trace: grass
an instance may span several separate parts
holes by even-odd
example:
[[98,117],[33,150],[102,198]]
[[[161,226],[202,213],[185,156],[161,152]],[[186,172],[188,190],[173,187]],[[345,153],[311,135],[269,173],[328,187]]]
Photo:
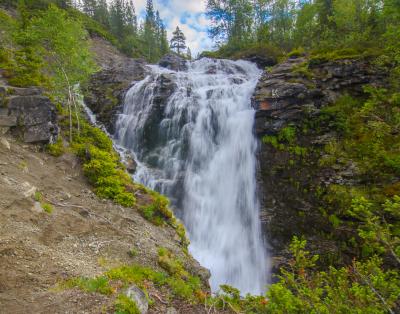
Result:
[[45,213],[52,214],[54,210],[54,208],[51,204],[44,201],[44,198],[41,192],[37,191],[36,191],[34,195],[34,199],[35,201],[40,203],[41,206]]
[[51,204],[47,203],[42,203],[41,205],[44,211],[49,214],[52,214],[54,210],[54,208]]
[[55,143],[46,145],[46,151],[51,155],[57,157],[61,156],[66,152],[66,148],[64,147],[63,140],[61,136],[61,134],[60,133],[57,140]]
[[115,304],[115,314],[141,314],[140,310],[138,308],[136,303],[131,299],[125,295],[124,294],[120,294],[117,298]]
[[[158,271],[148,267],[135,264],[122,266],[110,269],[102,275],[92,278],[79,277],[70,279],[60,283],[58,288],[65,289],[77,288],[83,291],[93,293],[99,293],[105,295],[118,295],[117,302],[120,302],[120,310],[122,311],[125,307],[134,309],[133,305],[126,300],[125,297],[120,297],[121,293],[132,284],[137,285],[148,296],[149,282],[156,288],[160,289],[164,287],[168,288],[161,290],[168,294],[166,296],[169,300],[178,299],[194,303],[198,303],[202,302],[201,296],[205,295],[201,281],[197,276],[192,276],[183,266],[182,262],[177,259],[168,250],[160,249],[160,256],[167,258],[161,265],[167,269],[166,272],[162,271]],[[150,306],[155,302],[149,297],[148,297]]]
[[379,56],[382,52],[378,47],[374,47],[368,48],[363,47],[359,48],[345,48],[339,49],[321,50],[317,50],[311,51],[311,54],[309,62],[311,66],[318,65],[325,62],[332,61],[347,59],[358,59],[373,58]]

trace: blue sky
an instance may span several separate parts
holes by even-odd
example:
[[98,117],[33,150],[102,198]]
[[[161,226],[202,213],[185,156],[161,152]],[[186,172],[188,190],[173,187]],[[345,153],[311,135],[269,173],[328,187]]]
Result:
[[[210,50],[215,46],[207,34],[207,29],[209,22],[205,16],[205,0],[153,0],[155,9],[159,11],[160,15],[167,27],[169,40],[174,29],[179,26],[186,36],[187,44],[190,48],[194,57],[200,52],[204,50]],[[134,4],[137,12],[140,17],[143,17],[145,12],[146,0],[134,0]]]

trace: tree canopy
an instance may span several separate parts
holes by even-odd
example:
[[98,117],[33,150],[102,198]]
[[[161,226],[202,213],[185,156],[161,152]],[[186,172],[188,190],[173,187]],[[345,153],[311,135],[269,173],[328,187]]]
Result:
[[177,26],[175,31],[173,32],[173,36],[170,42],[170,48],[176,51],[179,55],[183,53],[183,52],[186,48],[186,38],[185,36],[178,26]]

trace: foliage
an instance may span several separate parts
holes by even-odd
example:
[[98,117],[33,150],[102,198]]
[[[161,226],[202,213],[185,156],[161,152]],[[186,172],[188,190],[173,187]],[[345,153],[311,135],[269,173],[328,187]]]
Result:
[[183,33],[179,28],[178,25],[173,33],[173,37],[172,37],[170,45],[171,49],[175,50],[179,56],[186,48],[186,39]]
[[312,256],[305,249],[306,242],[295,237],[290,247],[293,257],[288,268],[282,271],[279,282],[271,286],[267,294],[268,300],[267,313],[324,313],[394,313],[398,294],[400,293],[399,274],[397,270],[383,270],[382,265],[382,260],[375,256],[363,262],[353,261],[352,265],[338,269],[331,267],[326,271],[315,271],[315,264],[319,260],[317,255]]
[[53,156],[58,157],[64,154],[65,150],[64,144],[61,135],[59,135],[57,140],[55,143],[46,145],[46,149],[49,154]]
[[117,297],[115,305],[115,313],[118,314],[139,314],[141,313],[136,304],[132,299],[123,294],[121,294]]
[[80,134],[76,134],[73,139],[73,149],[84,162],[83,169],[90,183],[94,185],[96,194],[100,197],[111,199],[122,206],[131,207],[135,204],[135,198],[132,192],[129,191],[133,184],[130,177],[125,171],[124,167],[119,161],[119,157],[113,149],[112,142],[101,130],[88,124],[87,122],[82,121]]
[[173,218],[173,212],[168,208],[169,204],[169,200],[166,197],[159,194],[150,192],[152,198],[152,202],[150,205],[142,207],[140,211],[144,218],[158,225],[162,224],[164,220],[169,220]]
[[220,58],[245,59],[250,57],[259,56],[267,58],[271,60],[271,63],[276,63],[282,55],[282,51],[278,48],[270,44],[262,42],[263,43],[252,43],[242,46],[238,47],[238,46],[229,42],[221,45],[217,51],[205,51],[201,53],[201,57]]
[[265,135],[262,139],[262,143],[270,145],[276,149],[283,151],[286,151],[296,156],[302,157],[306,156],[307,152],[307,148],[297,145],[295,141],[297,137],[296,133],[296,129],[292,126],[287,126],[282,128],[277,135]]
[[41,205],[43,209],[46,213],[51,214],[53,212],[54,208],[51,204],[47,203],[42,203]]
[[46,213],[50,214],[54,211],[54,207],[50,204],[46,202],[45,201],[44,197],[42,193],[38,191],[36,191],[34,195],[34,200],[37,202],[39,202],[42,208]]
[[115,292],[114,291],[109,284],[108,279],[108,278],[104,276],[100,276],[92,279],[82,277],[70,279],[62,283],[61,286],[64,288],[71,288],[75,287],[87,292],[94,292],[109,295]]
[[392,199],[388,199],[382,204],[378,206],[369,200],[363,197],[353,199],[351,208],[348,213],[361,222],[358,225],[358,235],[363,241],[363,253],[368,256],[374,254],[385,255],[391,258],[400,266],[400,196],[395,195]]
[[206,10],[207,15],[212,23],[209,29],[210,36],[217,41],[218,49],[227,45],[239,51],[254,43],[268,43],[281,48],[288,52],[297,47],[302,47],[307,50],[324,48],[328,51],[346,48],[351,48],[361,52],[370,48],[382,52],[382,47],[388,44],[386,38],[398,35],[399,29],[399,5],[397,0],[374,0],[370,1],[352,0],[315,0],[311,1],[277,0],[268,1],[264,0],[224,0],[220,1],[208,0]]
[[220,285],[220,291],[213,296],[207,297],[205,301],[206,310],[218,309],[224,311],[232,311],[235,313],[247,313],[251,314],[262,313],[270,313],[267,307],[268,301],[265,296],[253,296],[249,294],[242,298],[239,290],[233,287],[226,285]]
[[[30,12],[23,3],[19,8],[21,18],[11,23],[8,17],[9,30],[8,35],[8,42],[5,46],[3,61],[0,65],[5,69],[10,83],[19,86],[41,85],[58,97],[63,97],[70,86],[80,82],[84,82],[95,69],[88,47],[86,37],[87,35],[80,21],[69,17],[66,12],[51,4],[47,10]],[[54,29],[62,29],[62,32],[55,32]],[[1,20],[6,21],[2,13]]]
[[[33,17],[38,13],[45,10],[50,7],[63,9],[59,11],[66,15],[87,31],[92,36],[99,36],[104,38],[109,41],[121,51],[127,55],[133,57],[144,57],[150,62],[156,62],[165,54],[169,52],[169,48],[166,28],[158,12],[154,10],[153,3],[149,0],[146,9],[146,17],[144,23],[139,24],[137,18],[133,2],[129,0],[114,0],[110,1],[102,0],[84,0],[80,1],[58,0],[25,0],[21,1],[11,0],[2,0],[8,6],[18,7],[24,9],[24,23]],[[55,35],[63,32],[54,32]],[[57,27],[58,23],[53,26]]]
[[[202,301],[200,297],[206,295],[202,290],[202,285],[199,278],[191,275],[181,266],[182,273],[168,272],[169,273],[157,271],[151,268],[133,264],[134,265],[124,265],[116,268],[112,268],[102,275],[94,278],[73,278],[60,283],[60,287],[69,289],[75,287],[88,292],[94,292],[109,295],[115,294],[128,287],[129,285],[134,284],[139,287],[148,295],[147,291],[150,281],[156,288],[167,287],[168,297],[172,299],[180,299],[192,302],[198,302]],[[120,304],[121,307],[116,307],[121,311],[128,308],[132,308],[132,303]],[[172,260],[176,263],[178,263],[176,259],[172,254],[165,250]],[[126,303],[125,301],[117,297],[117,303]],[[153,302],[150,298],[149,300],[150,304]],[[178,264],[182,265],[180,260]]]

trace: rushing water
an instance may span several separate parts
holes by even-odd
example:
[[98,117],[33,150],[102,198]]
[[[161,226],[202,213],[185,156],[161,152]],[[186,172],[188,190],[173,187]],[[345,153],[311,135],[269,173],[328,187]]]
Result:
[[258,68],[250,62],[202,59],[189,64],[188,72],[175,72],[153,66],[149,75],[142,81],[135,84],[127,93],[123,112],[117,122],[116,142],[132,152],[139,163],[135,179],[169,196],[188,230],[191,243],[189,248],[194,257],[211,271],[210,285],[215,292],[222,283],[237,287],[244,293],[263,293],[267,279],[267,258],[259,221],[259,205],[257,201],[255,176],[256,164],[255,153],[257,144],[253,134],[254,111],[251,107],[250,99],[260,75]]

